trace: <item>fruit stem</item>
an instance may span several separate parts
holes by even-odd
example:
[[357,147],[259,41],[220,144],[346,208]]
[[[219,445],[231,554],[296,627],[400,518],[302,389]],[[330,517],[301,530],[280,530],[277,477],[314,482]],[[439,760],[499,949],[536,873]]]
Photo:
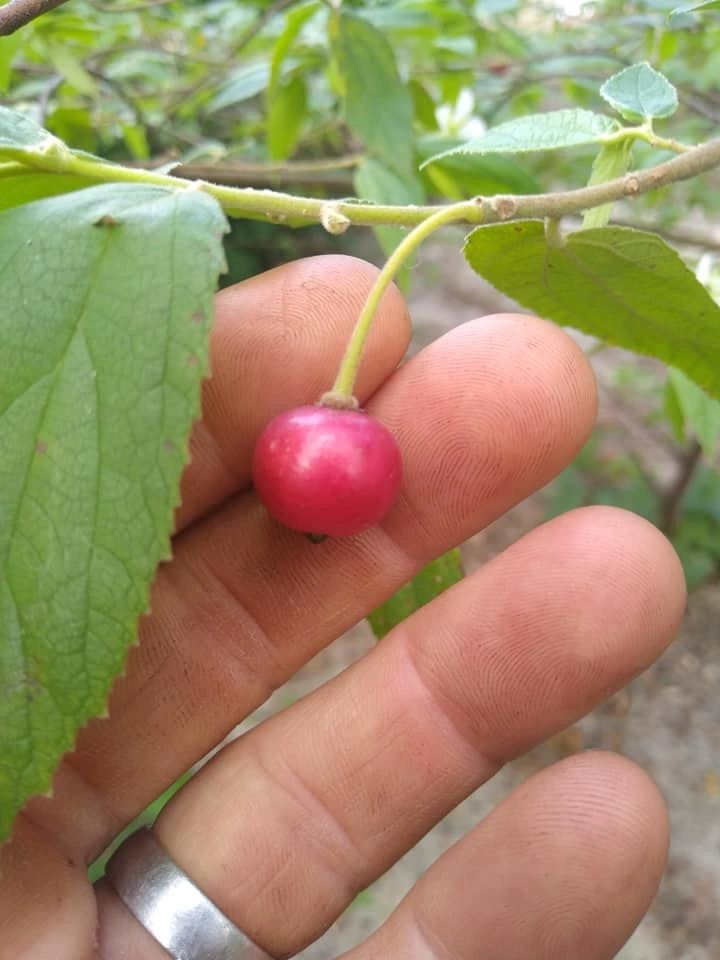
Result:
[[386,290],[408,257],[438,228],[453,222],[468,220],[468,206],[479,207],[474,201],[465,201],[460,203],[451,205],[432,214],[412,230],[398,245],[390,256],[381,270],[367,297],[349,341],[331,392],[335,395],[352,396],[360,362],[368,334],[380,302]]

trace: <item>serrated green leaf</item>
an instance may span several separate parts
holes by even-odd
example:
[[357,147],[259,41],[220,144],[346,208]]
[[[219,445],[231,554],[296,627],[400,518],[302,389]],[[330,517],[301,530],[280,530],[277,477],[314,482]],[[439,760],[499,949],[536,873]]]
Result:
[[227,226],[217,201],[199,191],[121,184],[100,186],[6,210],[0,216],[0,444],[3,454],[0,466],[0,839],[6,836],[14,815],[29,795],[47,790],[54,767],[88,718],[102,712],[112,683],[134,638],[137,618],[147,607],[149,586],[158,563],[169,555],[169,540],[190,427],[199,410],[199,384],[207,369],[207,338],[217,276],[223,265],[221,236]]
[[600,142],[618,131],[621,127],[615,119],[581,109],[565,109],[547,113],[524,116],[504,123],[490,129],[484,134],[448,151],[437,154],[424,162],[423,167],[444,157],[459,154],[517,153],[552,150]]
[[447,177],[454,185],[454,192],[447,194],[453,199],[463,199],[476,195],[492,195],[500,193],[533,194],[541,191],[541,185],[522,162],[509,155],[491,154],[480,156],[449,152],[460,143],[456,138],[429,136],[418,142],[418,155],[422,160],[443,151],[444,157],[423,168],[421,177],[437,184],[438,175]]
[[290,80],[276,87],[271,99],[267,120],[267,129],[268,151],[272,161],[283,161],[292,154],[307,114],[307,90],[305,82],[301,76],[296,76]]
[[600,94],[606,102],[626,119],[633,122],[640,122],[648,119],[668,117],[674,113],[678,106],[677,91],[664,75],[656,71],[647,63],[643,62],[626,68],[605,81],[600,89]]
[[568,235],[561,244],[548,243],[541,221],[520,221],[476,228],[467,239],[464,251],[470,265],[503,293],[552,321],[590,333],[603,341],[655,357],[677,367],[714,396],[720,396],[720,308],[674,250],[656,235],[620,226],[581,231]]
[[24,169],[14,173],[10,176],[5,176],[0,167],[0,211],[25,204],[43,198],[66,193],[96,185],[97,181],[73,175],[36,172],[31,169]]
[[407,87],[402,83],[397,69],[393,48],[383,33],[367,21],[359,17],[344,13],[331,20],[331,40],[343,86],[344,111],[346,122],[368,150],[388,167],[403,175],[411,173],[413,166],[413,103]]
[[696,437],[706,456],[712,461],[715,457],[720,439],[720,402],[709,395],[680,370],[670,368],[668,372],[668,386],[672,388],[684,424]]
[[398,592],[370,615],[368,620],[376,637],[380,639],[414,612],[453,585],[463,579],[464,573],[459,549],[454,549],[429,564],[411,581],[403,586]]

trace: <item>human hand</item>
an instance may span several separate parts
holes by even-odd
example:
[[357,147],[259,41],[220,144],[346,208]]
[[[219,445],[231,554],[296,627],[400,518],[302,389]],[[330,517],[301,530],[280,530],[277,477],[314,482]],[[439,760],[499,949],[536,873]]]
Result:
[[[160,569],[140,638],[111,700],[109,718],[91,722],[57,773],[53,798],[33,798],[0,855],[0,959],[5,960],[166,960],[167,954],[131,916],[105,881],[93,891],[85,867],[127,822],[322,648],[359,620],[435,556],[475,533],[553,477],[572,459],[593,426],[596,402],[593,375],[581,352],[559,328],[526,316],[496,315],[456,328],[396,370],[410,335],[405,310],[395,290],[386,296],[369,341],[357,392],[370,411],[392,430],[403,452],[405,475],[401,498],[381,525],[358,537],[315,544],[271,521],[248,485],[253,440],[275,412],[317,398],[331,381],[374,270],[350,258],[322,257],[292,263],[220,293],[212,342],[213,376],[204,389],[203,420],[194,431],[172,561]],[[274,958],[292,956],[317,938],[354,898],[502,764],[576,720],[650,664],[675,634],[684,606],[683,576],[675,554],[657,530],[633,515],[608,507],[574,511],[543,526],[404,622],[357,665],[224,749],[181,790],[160,816],[154,832],[174,860],[234,923]],[[654,895],[664,863],[668,830],[663,802],[646,775],[621,757],[588,752],[557,764],[531,778],[430,869],[384,927],[346,956],[355,960],[566,960],[611,958],[629,936]]]

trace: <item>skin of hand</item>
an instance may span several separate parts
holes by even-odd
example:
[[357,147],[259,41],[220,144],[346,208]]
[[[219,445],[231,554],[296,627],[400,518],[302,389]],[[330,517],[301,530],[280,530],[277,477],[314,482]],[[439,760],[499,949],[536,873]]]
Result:
[[[504,314],[462,324],[401,365],[410,335],[407,312],[396,289],[386,294],[370,337],[357,390],[362,403],[392,430],[403,452],[405,475],[400,499],[381,525],[357,537],[315,544],[269,519],[249,485],[253,442],[268,419],[285,408],[314,401],[331,382],[375,269],[353,258],[328,256],[290,263],[219,293],[211,345],[213,375],[203,388],[203,419],[194,428],[171,561],[161,568],[125,674],[115,685],[107,718],[90,722],[56,774],[52,797],[31,799],[0,854],[0,960],[166,960],[166,956],[103,883],[92,889],[85,868],[126,823],[312,657],[391,594],[430,559],[474,534],[549,480],[572,460],[592,430],[596,412],[595,379],[582,353],[559,328],[529,316]],[[670,545],[650,524],[624,511],[597,506],[573,511],[538,528],[403,623],[352,668],[220,751],[167,805],[154,829],[174,859],[241,929],[275,957],[289,957],[313,942],[367,886],[504,763],[576,720],[651,664],[676,634],[686,602],[682,570]],[[668,830],[664,802],[646,774],[621,757],[592,751],[561,761],[529,779],[432,866],[382,927],[345,956],[351,960],[607,960],[621,948],[655,895],[666,857]]]

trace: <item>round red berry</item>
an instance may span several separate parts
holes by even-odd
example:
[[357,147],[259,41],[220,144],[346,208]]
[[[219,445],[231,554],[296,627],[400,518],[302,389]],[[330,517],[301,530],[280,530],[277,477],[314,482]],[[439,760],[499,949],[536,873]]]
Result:
[[399,491],[402,475],[402,464],[399,449],[391,433],[379,422],[363,412],[333,409],[321,406],[303,406],[285,412],[274,418],[265,428],[256,444],[253,460],[253,481],[258,494],[272,516],[290,528],[310,534],[349,537],[375,524],[387,513]]

